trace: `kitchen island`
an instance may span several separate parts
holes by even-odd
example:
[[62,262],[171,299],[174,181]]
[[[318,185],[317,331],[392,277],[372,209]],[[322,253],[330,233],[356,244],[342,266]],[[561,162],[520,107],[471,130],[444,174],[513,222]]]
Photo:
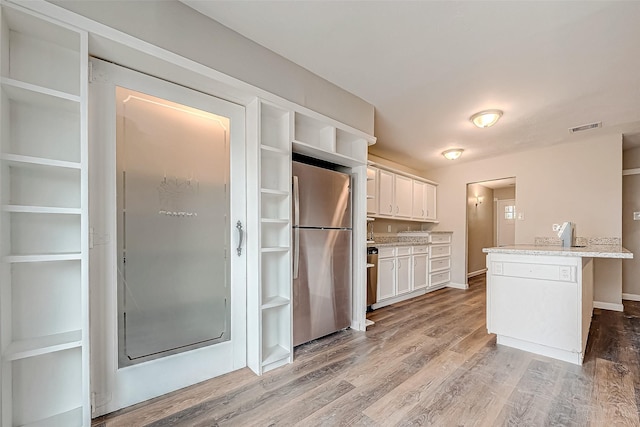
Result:
[[580,365],[584,357],[593,308],[593,258],[613,258],[624,259],[633,258],[633,254],[621,246],[609,245],[597,245],[578,247],[517,245],[482,249],[487,255],[487,332],[497,334],[497,343]]

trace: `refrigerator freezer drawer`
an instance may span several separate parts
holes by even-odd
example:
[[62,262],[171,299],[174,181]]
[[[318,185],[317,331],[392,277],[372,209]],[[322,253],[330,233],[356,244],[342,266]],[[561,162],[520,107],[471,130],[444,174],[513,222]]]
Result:
[[295,346],[329,334],[350,326],[351,322],[351,230],[313,229],[299,229],[299,259],[298,278],[293,281],[293,342]]

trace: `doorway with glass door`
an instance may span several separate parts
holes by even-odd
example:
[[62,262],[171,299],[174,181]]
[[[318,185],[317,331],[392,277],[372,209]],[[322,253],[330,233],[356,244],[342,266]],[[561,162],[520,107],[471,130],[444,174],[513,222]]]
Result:
[[241,245],[245,212],[244,151],[244,107],[116,65],[92,59],[94,80],[90,83],[90,218],[93,247],[90,254],[91,324],[92,343],[91,380],[95,417],[246,366],[246,260]]
[[485,274],[486,268],[486,256],[481,249],[488,247],[513,245],[515,241],[516,199],[516,178],[504,178],[495,180],[472,183],[467,184],[467,279]]

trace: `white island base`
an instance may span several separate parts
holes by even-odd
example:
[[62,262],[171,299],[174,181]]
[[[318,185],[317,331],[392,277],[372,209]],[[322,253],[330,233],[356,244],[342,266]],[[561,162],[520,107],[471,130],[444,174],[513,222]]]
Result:
[[497,334],[497,343],[576,364],[582,364],[587,341],[593,308],[593,258],[585,258],[578,256],[551,256],[489,253],[487,257],[487,332]]

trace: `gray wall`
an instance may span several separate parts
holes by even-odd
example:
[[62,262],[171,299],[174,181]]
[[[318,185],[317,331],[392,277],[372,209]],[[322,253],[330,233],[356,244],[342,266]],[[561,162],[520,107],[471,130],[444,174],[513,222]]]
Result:
[[[493,246],[493,227],[494,217],[493,200],[494,194],[492,189],[485,187],[480,184],[467,184],[467,224],[467,272],[469,274],[486,269],[486,255],[481,251],[484,248]],[[477,204],[477,195],[483,198],[482,203]]]
[[95,0],[89,1],[67,0],[48,0],[55,4],[93,20],[200,63],[218,71],[260,88],[370,134],[374,134],[374,106],[267,49],[175,0],[128,0]]

